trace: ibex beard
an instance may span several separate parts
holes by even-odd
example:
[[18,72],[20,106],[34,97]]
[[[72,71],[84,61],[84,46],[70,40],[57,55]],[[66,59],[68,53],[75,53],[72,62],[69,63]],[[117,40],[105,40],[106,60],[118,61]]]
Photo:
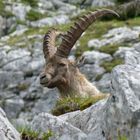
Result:
[[69,31],[64,35],[63,36],[62,42],[58,48],[55,47],[55,43],[56,37],[61,33],[56,30],[57,29],[52,29],[47,32],[44,38],[43,47],[44,56],[46,61],[46,65],[44,70],[40,75],[40,83],[44,86],[50,88],[52,88],[57,87],[60,92],[61,97],[74,96],[80,96],[84,97],[89,96],[109,96],[100,92],[93,84],[89,82],[86,78],[79,70],[76,63],[71,62],[68,58],[69,55],[72,48],[76,42],[80,37],[85,30],[98,18],[104,16],[102,15],[110,14],[114,14],[118,16],[114,11],[106,9],[102,10],[99,10],[88,14],[79,19],[79,21],[75,23],[75,25],[71,27]]

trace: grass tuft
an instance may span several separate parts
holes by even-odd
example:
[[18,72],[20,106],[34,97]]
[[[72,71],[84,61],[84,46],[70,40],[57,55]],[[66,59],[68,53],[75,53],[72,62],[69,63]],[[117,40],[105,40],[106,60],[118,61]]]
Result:
[[41,137],[40,134],[40,133],[36,131],[34,131],[29,128],[18,128],[19,133],[20,131],[21,136],[21,140],[49,140],[50,137],[53,136],[52,130],[51,132],[50,129],[47,133],[43,133]]
[[106,71],[107,72],[109,72],[110,73],[115,66],[119,65],[124,63],[124,60],[120,58],[116,59],[111,60],[113,61],[107,62],[103,62],[101,65],[102,68],[103,66]]
[[27,20],[34,21],[38,20],[44,17],[45,16],[41,13],[32,9],[27,13],[26,18]]
[[98,49],[99,51],[105,53],[113,55],[118,49],[120,46],[121,45],[115,44],[111,44],[113,45],[109,45],[101,47]]
[[38,1],[36,0],[21,0],[22,3],[29,5],[32,7],[37,7],[38,5]]
[[63,114],[74,111],[79,110],[83,110],[87,108],[95,103],[100,100],[104,98],[105,98],[106,95],[102,95],[104,96],[87,97],[66,97],[61,99],[57,101],[56,105],[52,111],[52,114],[57,116]]

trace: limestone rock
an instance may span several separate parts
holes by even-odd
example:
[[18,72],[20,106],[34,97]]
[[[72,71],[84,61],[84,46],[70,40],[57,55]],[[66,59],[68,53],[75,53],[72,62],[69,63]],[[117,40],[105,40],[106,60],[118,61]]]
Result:
[[57,15],[59,16],[49,17],[36,21],[30,23],[32,27],[40,27],[48,25],[48,26],[52,26],[58,24],[64,24],[69,22],[69,17],[65,15]]
[[93,0],[92,2],[92,6],[95,7],[103,7],[110,6],[114,6],[115,4],[113,1],[109,0],[99,0],[101,1],[97,0]]
[[105,61],[111,61],[112,59],[111,55],[103,53],[96,51],[87,51],[83,53],[82,58],[84,59],[84,63],[87,64],[98,64],[98,65]]
[[6,117],[6,116],[3,110],[0,108],[0,140],[20,140],[20,135],[16,130],[11,124]]
[[84,133],[79,129],[56,117],[46,113],[42,113],[40,114],[34,118],[31,124],[31,129],[37,131],[41,132],[42,133],[44,132],[45,133],[50,130],[53,134],[53,136],[49,139],[52,140],[64,140],[66,138],[69,140],[86,140],[86,136],[87,137],[85,133]]

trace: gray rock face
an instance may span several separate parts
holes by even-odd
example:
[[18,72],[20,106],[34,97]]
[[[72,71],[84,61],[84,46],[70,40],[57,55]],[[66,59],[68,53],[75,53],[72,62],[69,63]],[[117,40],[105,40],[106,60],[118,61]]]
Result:
[[97,51],[87,51],[83,53],[82,58],[84,59],[84,63],[87,64],[98,64],[98,65],[102,63],[104,61],[111,61],[112,59],[111,55],[103,53],[101,53]]
[[79,129],[56,117],[46,113],[42,113],[40,114],[34,118],[34,119],[31,124],[31,129],[37,131],[42,132],[40,133],[45,133],[50,130],[53,134],[53,136],[49,139],[52,140],[66,140],[64,139],[73,140],[86,140],[86,134],[85,134]]
[[140,60],[139,62],[140,56],[140,52],[135,51],[137,52],[133,52],[133,57],[131,57],[132,61],[133,60],[135,59],[135,63],[130,63],[130,61],[128,62],[129,59],[126,54],[126,65],[119,66],[114,69],[112,73],[112,83],[111,87],[112,99],[109,100],[107,106],[107,112],[104,121],[104,125],[102,125],[107,137],[108,137],[112,138],[116,140],[117,139],[117,135],[125,136],[126,136],[128,140],[139,140],[140,136],[139,130],[140,132],[140,93],[139,95],[140,85],[139,79],[140,77]]
[[11,10],[14,15],[19,19],[21,20],[25,20],[25,19],[27,12],[32,8],[30,6],[26,6],[21,3],[15,3],[11,5]]
[[54,8],[54,6],[52,2],[51,1],[41,0],[40,1],[40,3],[38,4],[40,8],[44,9],[45,10],[53,10]]
[[111,79],[111,74],[109,73],[105,73],[99,81],[95,82],[96,87],[99,89],[101,90],[99,91],[102,91],[104,93],[110,93],[110,89]]
[[86,75],[87,78],[91,81],[95,81],[95,80],[98,76],[103,74],[105,72],[104,68],[100,67],[99,65],[93,64],[89,65],[91,64],[87,64],[83,65],[80,69],[81,72]]
[[95,81],[96,78],[101,75],[105,72],[105,69],[101,67],[100,66],[101,63],[105,61],[110,61],[112,60],[112,56],[109,54],[101,53],[97,51],[87,51],[85,52],[84,52],[81,58],[82,62],[83,60],[83,64],[84,65],[80,66],[80,71],[87,76],[87,78],[91,81]]
[[122,43],[128,42],[132,42],[138,40],[139,38],[140,31],[135,29],[136,28],[132,29],[131,29],[127,27],[118,27],[120,28],[115,28],[111,30],[109,30],[109,32],[107,34],[103,35],[103,39],[102,40],[94,39],[93,39],[88,42],[88,46],[89,48],[93,47],[97,49],[103,46],[108,45]]
[[30,23],[32,27],[40,27],[48,25],[51,26],[58,24],[64,24],[69,22],[69,17],[65,15],[57,15],[59,16],[49,17],[36,21]]
[[92,3],[93,8],[94,7],[98,7],[96,6],[101,7],[110,6],[114,6],[115,4],[113,1],[109,0],[99,0],[101,1],[97,0],[93,0]]
[[0,17],[0,38],[3,34],[3,29],[4,29],[6,25],[5,24],[6,20],[1,16]]
[[11,124],[6,117],[6,116],[2,109],[0,107],[0,140],[20,140],[20,135],[19,134],[16,130]]

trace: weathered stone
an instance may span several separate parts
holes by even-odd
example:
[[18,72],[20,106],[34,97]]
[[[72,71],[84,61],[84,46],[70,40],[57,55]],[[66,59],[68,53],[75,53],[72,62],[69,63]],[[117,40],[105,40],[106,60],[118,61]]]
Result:
[[105,71],[106,70],[98,65],[94,64],[86,64],[84,65],[80,68],[80,70],[81,72],[86,75],[86,76],[90,81],[94,81],[98,76],[103,74]]
[[101,7],[114,6],[116,4],[110,0],[99,0],[101,1],[97,0],[93,0],[92,2],[92,6],[95,7]]
[[91,48],[100,48],[102,44],[101,43],[98,39],[93,39],[88,42],[88,47]]
[[7,71],[9,72],[5,71],[0,71],[0,83],[1,81],[0,87],[1,89],[9,87],[13,85],[14,86],[15,84],[15,86],[19,84],[23,79],[24,78],[24,74],[21,72],[11,72]]
[[35,103],[35,106],[32,111],[34,113],[48,112],[46,113],[50,112],[51,112],[51,111],[55,105],[57,100],[58,100],[59,96],[59,94],[57,90],[55,89],[47,91],[46,91],[39,100]]
[[3,110],[0,108],[0,140],[20,140],[20,135],[16,130],[11,124],[6,117],[6,116]]
[[21,20],[25,20],[25,19],[27,12],[32,8],[28,5],[29,6],[26,6],[21,3],[13,3],[11,6],[11,10],[12,12],[17,18]]
[[20,71],[25,71],[28,64],[31,60],[31,55],[30,57],[31,53],[28,51],[26,50],[28,49],[18,49],[14,50],[11,50],[11,51],[7,53],[7,55],[5,59],[7,60],[3,65],[3,69],[5,70]]
[[42,113],[40,114],[34,118],[31,124],[31,129],[35,131],[38,131],[42,133],[47,133],[45,132],[50,131],[54,134],[53,135],[50,139],[51,140],[55,140],[53,139],[60,140],[65,140],[63,139],[67,137],[67,139],[74,140],[86,140],[86,136],[87,137],[85,133],[84,133],[79,129],[66,122],[65,122],[62,120],[56,117],[46,113]]
[[31,22],[31,26],[36,27],[40,27],[48,25],[48,26],[52,26],[58,24],[65,24],[69,22],[69,17],[65,15],[57,15],[59,16],[49,17],[45,18],[37,21]]
[[19,114],[24,107],[24,101],[22,99],[18,98],[17,99],[11,98],[13,99],[9,99],[5,100],[4,109],[9,119],[16,118],[17,118]]
[[111,61],[112,59],[111,55],[103,53],[101,53],[97,51],[87,51],[83,53],[82,58],[84,59],[84,63],[87,64],[97,64],[98,65],[105,61]]
[[111,77],[110,73],[105,73],[107,74],[104,74],[100,80],[96,82],[95,81],[95,85],[99,88],[98,89],[104,93],[110,93],[110,87],[111,81]]
[[134,50],[132,49],[134,48],[126,47],[119,47],[119,48],[115,53],[113,56],[116,58],[123,58],[124,60],[125,55],[127,52],[128,51]]

